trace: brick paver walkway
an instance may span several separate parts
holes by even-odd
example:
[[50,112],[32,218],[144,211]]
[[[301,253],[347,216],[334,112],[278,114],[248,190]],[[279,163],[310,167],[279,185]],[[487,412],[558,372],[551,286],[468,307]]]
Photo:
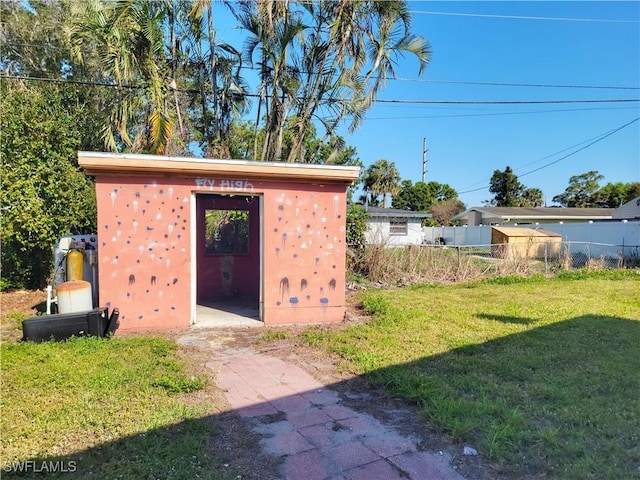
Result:
[[320,383],[296,365],[261,354],[244,352],[240,355],[226,355],[206,365],[216,371],[217,385],[226,391],[227,400],[262,438],[261,443],[265,453],[283,458],[282,478],[288,480],[360,480],[423,480],[464,480],[449,464],[446,457],[425,451],[418,451],[414,442],[369,416],[342,405],[338,394]]

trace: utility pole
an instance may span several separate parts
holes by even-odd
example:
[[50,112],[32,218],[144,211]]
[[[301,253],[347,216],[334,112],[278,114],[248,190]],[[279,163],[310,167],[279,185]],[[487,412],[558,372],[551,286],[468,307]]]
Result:
[[423,151],[422,172],[422,181],[424,184],[426,175],[427,169],[426,170],[427,159],[427,143],[426,138],[423,138]]

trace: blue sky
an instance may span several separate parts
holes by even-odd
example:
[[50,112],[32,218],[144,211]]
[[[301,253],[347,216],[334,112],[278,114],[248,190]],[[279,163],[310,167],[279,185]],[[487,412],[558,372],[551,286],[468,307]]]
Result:
[[[523,2],[408,2],[414,14],[413,32],[427,38],[432,45],[433,58],[425,74],[417,78],[417,62],[409,57],[401,60],[397,73],[401,80],[390,80],[379,98],[388,100],[511,101],[627,99],[640,99],[640,2]],[[478,206],[493,196],[487,189],[493,171],[511,166],[525,186],[541,188],[548,204],[567,187],[570,176],[596,169],[606,178],[600,183],[640,181],[640,120],[565,159],[559,159],[640,116],[640,102],[628,103],[603,103],[492,105],[377,104],[370,110],[362,127],[353,134],[342,131],[349,145],[355,146],[365,167],[382,158],[394,161],[404,180],[421,181],[423,137],[427,139],[428,155],[426,180],[450,184],[459,192],[460,199],[468,206]],[[444,83],[439,81],[481,82],[614,87],[632,87],[627,89],[564,88],[497,86]],[[557,162],[536,172],[526,173],[551,162]]]

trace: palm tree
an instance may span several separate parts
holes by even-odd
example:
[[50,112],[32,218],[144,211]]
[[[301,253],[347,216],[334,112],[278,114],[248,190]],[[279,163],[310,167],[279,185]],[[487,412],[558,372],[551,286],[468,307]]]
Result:
[[[304,140],[313,121],[319,120],[327,131],[324,140],[333,138],[338,124],[348,116],[352,117],[350,130],[357,128],[387,79],[394,74],[395,59],[407,52],[418,58],[420,74],[427,67],[431,52],[426,39],[409,34],[410,17],[405,1],[360,1],[348,0],[309,2],[285,2],[271,1],[257,2],[245,0],[227,4],[240,23],[252,36],[245,46],[245,60],[260,64],[260,80],[258,112],[256,127],[260,124],[263,104],[265,108],[265,137],[261,158],[267,160],[279,160],[282,150],[282,131],[288,116],[295,118],[294,139],[287,158],[289,162],[303,161]],[[257,158],[257,143],[254,156]]]
[[431,55],[430,47],[425,38],[409,35],[410,14],[404,1],[364,1],[342,0],[337,2],[309,2],[304,4],[314,22],[301,47],[303,63],[303,89],[299,96],[298,110],[294,114],[297,120],[296,142],[291,150],[288,161],[301,161],[302,145],[306,130],[319,111],[325,113],[319,119],[325,127],[329,138],[333,137],[334,128],[347,116],[351,116],[350,132],[357,128],[388,78],[395,75],[393,59],[408,52],[419,60],[419,74],[425,70]]
[[[264,141],[260,158],[264,161],[277,161],[281,159],[283,133],[290,105],[297,88],[297,73],[295,68],[288,64],[289,50],[294,43],[294,39],[302,32],[304,26],[298,17],[289,10],[288,2],[272,1],[257,2],[251,1],[241,1],[228,4],[232,12],[243,28],[251,34],[244,47],[245,59],[251,64],[257,63],[260,67],[260,97],[256,122],[256,129],[260,123],[261,107],[265,105],[266,115],[264,131]],[[254,149],[254,158],[258,157],[257,142]],[[258,136],[256,131],[256,141]]]
[[425,71],[431,58],[431,48],[429,42],[422,37],[410,34],[411,16],[405,1],[377,1],[371,2],[371,9],[372,25],[378,28],[371,28],[367,21],[363,26],[363,33],[368,39],[367,50],[371,67],[364,78],[369,86],[368,93],[363,100],[362,108],[368,108],[375,99],[388,78],[395,77],[395,63],[393,59],[406,54],[412,54],[419,62],[419,75]]
[[525,188],[522,194],[521,207],[539,207],[543,206],[544,200],[543,192],[537,188]]
[[[385,159],[381,159],[369,166],[364,175],[364,187],[366,202],[372,205],[377,205],[381,204],[383,208],[387,206],[387,197],[395,194],[399,191],[401,178],[398,170],[393,162]],[[379,203],[377,199],[382,195],[382,201]]]
[[211,0],[197,0],[192,4],[187,16],[188,36],[183,44],[190,55],[188,59],[188,69],[185,73],[196,93],[191,93],[192,103],[197,104],[200,113],[193,112],[197,119],[197,128],[202,133],[200,145],[206,155],[215,158],[230,158],[230,143],[231,122],[245,112],[249,105],[246,82],[241,75],[242,61],[242,54],[230,44],[216,41],[216,34],[213,22],[213,5]]
[[[166,4],[139,0],[121,0],[114,3],[96,4],[88,21],[78,23],[71,35],[74,42],[76,56],[81,57],[84,42],[95,42],[101,52],[100,62],[105,75],[119,86],[119,98],[110,113],[110,123],[103,128],[102,133],[106,147],[117,152],[120,139],[131,151],[143,151],[153,153],[164,153],[174,129],[174,112],[171,106],[168,90],[171,83],[171,60],[166,58],[163,26],[167,15]],[[131,88],[132,84],[142,88]]]

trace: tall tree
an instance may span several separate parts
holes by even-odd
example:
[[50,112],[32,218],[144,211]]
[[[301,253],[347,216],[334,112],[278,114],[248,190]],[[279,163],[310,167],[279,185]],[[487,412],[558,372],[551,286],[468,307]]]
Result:
[[543,194],[541,190],[537,188],[524,188],[522,195],[520,199],[519,206],[526,207],[539,207],[543,206],[544,202],[544,198]]
[[364,181],[364,191],[370,205],[378,205],[387,206],[387,197],[396,194],[400,187],[400,174],[393,162],[385,159],[381,159],[368,167],[364,174],[363,183]]
[[[301,163],[363,166],[357,156],[356,148],[347,145],[344,137],[337,135],[332,136],[329,142],[324,139],[317,136],[316,126],[312,124],[306,131],[306,136],[303,142],[303,148],[304,154],[299,161]],[[284,155],[288,155],[297,139],[297,119],[293,117],[288,119],[285,125],[282,150]]]
[[[68,85],[61,86],[53,82],[22,80],[8,77],[0,79],[0,157],[1,161],[0,190],[0,235],[2,239],[0,288],[38,288],[44,286],[51,272],[53,245],[60,236],[95,231],[95,190],[91,179],[81,172],[77,164],[77,150],[101,150],[101,145],[95,134],[95,127],[104,121],[103,109],[112,102],[114,93],[110,88]],[[83,48],[92,59],[81,65],[73,58],[69,33],[72,24],[83,16],[87,3],[68,0],[54,1],[0,2],[0,15],[2,19],[0,67],[4,74],[32,77],[55,81],[69,79],[96,81],[102,78],[94,45],[89,43]]]
[[[306,36],[301,49],[301,90],[298,94],[295,115],[298,120],[296,141],[290,153],[287,161],[299,161],[302,152],[301,141],[314,116],[323,108],[330,114],[319,118],[331,136],[335,127],[347,114],[352,116],[350,131],[355,129],[389,78],[395,76],[396,59],[408,54],[419,61],[419,75],[425,70],[431,57],[430,45],[425,39],[410,33],[411,16],[405,1],[364,1],[342,0],[335,2],[303,2],[309,9],[313,20],[310,34]],[[329,26],[329,36],[324,36],[325,24]]]
[[100,60],[105,76],[119,86],[119,98],[111,110],[109,123],[102,128],[102,135],[109,150],[117,151],[121,141],[134,152],[165,153],[174,130],[175,114],[169,92],[170,88],[175,88],[175,81],[171,76],[174,63],[165,50],[165,23],[169,9],[173,8],[173,2],[149,2],[145,0],[121,0],[113,3],[101,3],[95,6],[95,10],[88,13],[88,19],[78,23],[72,34],[75,41],[75,52],[78,58],[84,58],[83,46],[87,43],[95,43],[101,52]]
[[[260,68],[259,105],[256,122],[256,127],[260,121],[261,106],[264,104],[266,110],[264,131],[265,135],[260,159],[264,161],[281,161],[282,143],[282,135],[290,106],[296,91],[297,71],[288,64],[290,52],[294,47],[294,39],[303,32],[304,26],[299,17],[290,10],[287,2],[266,1],[258,2],[243,0],[236,3],[227,3],[241,26],[251,35],[245,43],[245,58],[252,65],[256,62]],[[257,145],[253,157],[258,158]]]
[[400,186],[399,190],[393,198],[392,204],[393,208],[406,209],[414,211],[430,212],[433,204],[449,200],[457,199],[457,192],[449,184],[443,184],[433,181],[428,183],[420,182],[412,183],[411,180],[404,180]]
[[[242,53],[229,43],[217,41],[214,25],[214,3],[210,0],[197,0],[192,3],[184,3],[185,9],[176,8],[177,14],[170,17],[176,22],[177,40],[171,39],[172,57],[177,56],[175,61],[177,74],[172,74],[177,86],[183,85],[186,89],[187,105],[181,109],[186,112],[185,128],[188,129],[185,142],[192,141],[198,143],[200,151],[206,156],[214,158],[234,158],[231,153],[233,140],[231,136],[234,121],[238,121],[249,108],[248,85],[241,73],[242,65]],[[178,90],[173,89],[175,102],[178,107]]]
[[597,203],[595,197],[596,192],[599,190],[599,181],[605,178],[599,172],[594,170],[579,175],[571,176],[569,180],[569,184],[563,193],[553,197],[553,201],[565,207],[579,207],[583,208],[596,207]]
[[0,61],[0,68],[3,73],[10,75],[21,75],[42,78],[58,78],[71,76],[79,74],[79,65],[71,58],[69,46],[66,41],[65,28],[81,7],[73,0],[61,0],[59,1],[42,1],[32,2],[6,1],[0,2],[0,18],[2,18]]
[[633,182],[627,183],[619,182],[613,183],[609,182],[597,191],[594,195],[595,204],[600,207],[607,208],[616,208],[640,196],[640,182]]
[[330,144],[337,125],[348,115],[352,118],[351,129],[356,128],[387,79],[394,75],[395,60],[406,53],[418,58],[420,73],[425,69],[430,57],[430,48],[425,39],[410,34],[410,15],[405,1],[361,1],[347,0],[312,2],[255,2],[247,0],[228,4],[241,25],[252,35],[245,45],[246,60],[258,65],[260,74],[258,117],[256,123],[260,122],[263,105],[265,110],[265,136],[260,158],[264,160],[283,160],[282,141],[285,123],[289,116],[295,119],[295,130],[287,161],[302,161],[305,154],[304,143],[314,118],[324,126]]
[[416,182],[415,184],[410,180],[403,180],[396,195],[395,194],[392,200],[392,207],[398,209],[402,209],[414,211],[425,212],[429,211],[430,208],[434,201],[432,193],[424,182]]
[[457,199],[458,195],[456,190],[449,185],[432,181],[427,183],[427,187],[431,193],[434,202],[440,202],[450,200]]
[[510,166],[507,166],[504,171],[495,170],[490,180],[490,186],[489,191],[495,194],[490,203],[495,206],[502,207],[513,207],[520,206],[520,199],[525,187],[520,182]]
[[51,273],[53,246],[59,237],[73,234],[95,232],[96,212],[94,184],[78,169],[76,151],[100,148],[93,133],[96,120],[96,91],[87,88],[49,84],[25,85],[21,83],[3,81],[0,86],[0,130],[2,134],[0,145],[1,170],[0,183],[0,202],[2,209],[0,224],[2,271],[1,288],[42,288]]
[[539,207],[543,205],[544,201],[543,194],[541,190],[537,188],[529,188],[520,182],[511,167],[507,166],[504,172],[499,170],[495,170],[490,181],[490,192],[495,194],[494,198],[488,202],[491,205],[505,207]]
[[[325,164],[363,166],[357,155],[356,148],[348,145],[342,136],[335,136],[329,144],[316,136],[316,130],[313,125],[308,131],[304,142],[306,154],[304,158],[305,163],[316,164]],[[232,127],[231,144],[231,150],[232,158],[248,160],[252,159],[252,149],[255,132],[255,125],[251,122],[235,122]],[[286,154],[290,150],[295,132],[293,130],[295,120],[291,119],[285,126],[283,137],[283,153]],[[263,130],[259,128],[258,133],[260,142],[264,134]]]

